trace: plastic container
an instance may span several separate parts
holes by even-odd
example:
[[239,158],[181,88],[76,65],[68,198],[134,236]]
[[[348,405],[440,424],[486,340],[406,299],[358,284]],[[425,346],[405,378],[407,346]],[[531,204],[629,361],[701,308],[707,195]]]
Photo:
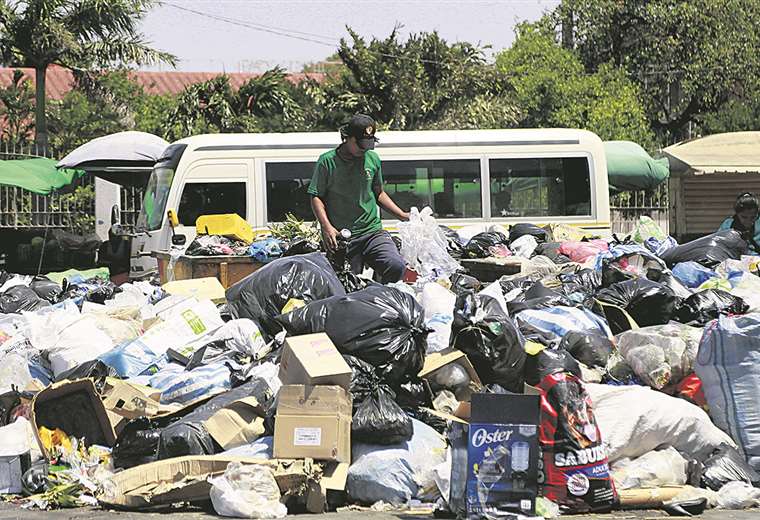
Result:
[[253,230],[249,223],[236,214],[221,214],[219,215],[204,215],[199,217],[196,221],[196,231],[198,234],[219,235],[234,239],[243,241],[250,245],[253,242],[254,236]]

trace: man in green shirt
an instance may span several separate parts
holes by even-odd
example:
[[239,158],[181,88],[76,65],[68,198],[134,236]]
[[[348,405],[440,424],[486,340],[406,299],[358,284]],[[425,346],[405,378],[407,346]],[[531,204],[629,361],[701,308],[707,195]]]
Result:
[[408,220],[409,214],[400,209],[383,189],[383,183],[380,159],[374,150],[376,126],[375,122],[369,115],[357,114],[340,129],[342,141],[340,146],[321,155],[318,159],[308,191],[311,196],[311,205],[315,216],[320,223],[324,243],[331,252],[337,248],[337,237],[341,229],[351,230],[351,240],[348,245],[347,254],[353,272],[360,272],[365,264],[371,267],[383,283],[397,282],[404,276],[405,264],[388,232],[383,230],[378,205],[401,220]]

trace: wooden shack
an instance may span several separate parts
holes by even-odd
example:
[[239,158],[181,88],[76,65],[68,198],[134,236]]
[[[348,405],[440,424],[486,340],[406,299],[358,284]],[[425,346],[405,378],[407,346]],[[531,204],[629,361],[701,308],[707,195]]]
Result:
[[760,131],[717,134],[676,144],[662,150],[670,164],[669,194],[670,208],[670,232],[681,242],[693,239],[714,232],[725,218],[732,215],[734,203],[739,194],[748,191],[760,195]]

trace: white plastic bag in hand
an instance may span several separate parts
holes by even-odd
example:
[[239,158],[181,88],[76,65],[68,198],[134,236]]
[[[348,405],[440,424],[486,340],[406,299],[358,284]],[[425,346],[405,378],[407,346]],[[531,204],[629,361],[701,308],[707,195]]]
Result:
[[229,464],[224,474],[220,477],[208,481],[212,485],[210,496],[214,508],[218,515],[238,518],[265,519],[282,518],[287,515],[287,507],[280,502],[281,493],[269,467],[258,465],[244,465],[234,462]]

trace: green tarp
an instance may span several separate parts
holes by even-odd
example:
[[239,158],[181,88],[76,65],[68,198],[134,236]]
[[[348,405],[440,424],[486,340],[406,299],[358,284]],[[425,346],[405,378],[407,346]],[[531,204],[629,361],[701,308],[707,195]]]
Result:
[[605,141],[604,145],[606,157],[610,193],[615,193],[623,191],[652,190],[669,178],[669,164],[667,158],[654,159],[638,144],[628,141]]
[[56,161],[48,158],[33,158],[35,159],[11,160],[0,161],[0,185],[15,186],[41,195],[45,195],[67,186],[84,174],[81,170],[56,169]]

